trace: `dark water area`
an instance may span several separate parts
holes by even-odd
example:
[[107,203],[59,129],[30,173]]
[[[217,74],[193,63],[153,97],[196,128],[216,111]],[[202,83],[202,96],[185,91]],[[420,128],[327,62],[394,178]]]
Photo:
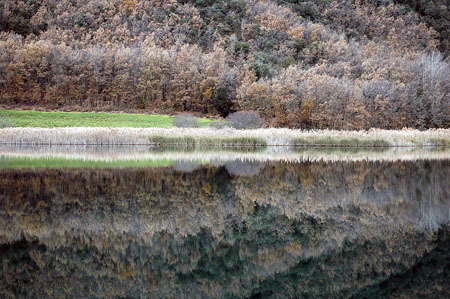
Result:
[[97,297],[118,298],[141,297],[164,298],[386,298],[448,298],[450,293],[450,160],[390,161],[284,162],[255,162],[235,160],[224,163],[201,164],[176,160],[171,166],[138,168],[130,167],[106,168],[0,168],[0,297],[65,298],[90,298]]

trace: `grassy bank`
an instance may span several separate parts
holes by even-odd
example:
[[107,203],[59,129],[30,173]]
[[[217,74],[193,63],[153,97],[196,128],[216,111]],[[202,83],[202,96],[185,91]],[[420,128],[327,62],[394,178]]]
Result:
[[[67,127],[126,127],[145,128],[149,127],[162,128],[169,128],[173,127],[173,116],[163,115],[134,114],[120,113],[107,113],[85,112],[51,112],[29,111],[7,110],[0,111],[0,116],[9,125],[13,127],[39,127],[44,128]],[[211,120],[203,118],[198,118],[201,127],[206,127]]]

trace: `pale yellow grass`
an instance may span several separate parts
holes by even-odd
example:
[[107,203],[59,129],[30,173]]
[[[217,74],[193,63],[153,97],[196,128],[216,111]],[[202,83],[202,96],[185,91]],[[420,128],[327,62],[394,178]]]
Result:
[[213,144],[215,140],[222,140],[231,139],[244,141],[236,144],[243,145],[251,139],[263,141],[263,145],[278,146],[305,144],[312,145],[316,144],[330,146],[334,144],[363,146],[373,144],[382,144],[382,146],[419,146],[450,145],[450,129],[435,129],[423,131],[409,129],[399,130],[387,130],[373,129],[366,131],[343,131],[325,130],[307,131],[275,128],[248,130],[197,128],[172,128],[168,129],[158,128],[98,128],[89,127],[85,128],[8,128],[0,129],[0,144],[73,144],[85,145],[89,144],[96,145],[134,145],[138,144],[147,145],[154,144],[157,139],[159,144],[169,144],[174,143],[181,145],[188,140],[201,140],[202,145]]

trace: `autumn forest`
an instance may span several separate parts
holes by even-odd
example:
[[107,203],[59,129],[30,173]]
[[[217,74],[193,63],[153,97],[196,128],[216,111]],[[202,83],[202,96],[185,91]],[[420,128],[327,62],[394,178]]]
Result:
[[199,116],[224,117],[232,112],[244,110],[255,111],[265,118],[266,126],[315,129],[366,129],[370,128],[399,129],[404,128],[450,128],[450,1],[400,0],[313,0],[305,1],[283,0],[202,0],[198,1],[182,0],[42,0],[2,0],[0,4],[0,108],[11,108],[74,111],[118,111],[174,114],[178,112],[189,112]]

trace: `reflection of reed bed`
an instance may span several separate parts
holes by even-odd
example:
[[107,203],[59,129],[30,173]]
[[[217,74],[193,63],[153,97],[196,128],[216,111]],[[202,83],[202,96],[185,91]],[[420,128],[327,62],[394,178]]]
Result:
[[[133,150],[138,149],[143,150],[154,153],[177,152],[183,153],[202,152],[214,151],[215,152],[219,151],[224,153],[231,152],[243,153],[248,152],[254,153],[261,152],[265,152],[267,147],[265,146],[243,146],[237,147],[233,146],[216,148],[214,147],[208,147],[200,148],[193,146],[172,146],[168,145],[156,146],[151,145],[149,146],[135,145],[130,146],[124,145],[126,146],[120,146],[120,148],[132,148]],[[115,146],[109,146],[110,150],[114,151],[119,147]],[[280,148],[286,148],[285,146]]]
[[422,146],[450,146],[450,129],[433,129],[424,131],[405,129],[400,131],[372,129],[368,131],[335,131],[331,130],[307,131],[271,128],[267,129],[246,130],[199,128],[172,128],[168,129],[156,128],[94,128],[6,128],[0,130],[0,143],[9,144],[68,144],[119,145],[132,144],[155,145],[179,145],[197,147],[217,146],[216,147],[230,146],[309,145],[353,147]]
[[90,168],[101,167],[163,167],[172,166],[174,161],[181,165],[188,163],[223,165],[229,163],[242,163],[255,162],[259,163],[280,161],[289,163],[308,162],[316,162],[320,161],[331,162],[345,161],[349,162],[364,161],[406,161],[429,160],[450,160],[450,148],[379,148],[375,149],[363,148],[338,148],[270,147],[253,151],[247,149],[242,152],[224,149],[216,150],[196,150],[184,151],[169,149],[162,151],[158,148],[150,148],[143,146],[120,147],[70,146],[22,146],[0,145],[0,168],[48,167],[76,167],[81,168],[86,167]]

